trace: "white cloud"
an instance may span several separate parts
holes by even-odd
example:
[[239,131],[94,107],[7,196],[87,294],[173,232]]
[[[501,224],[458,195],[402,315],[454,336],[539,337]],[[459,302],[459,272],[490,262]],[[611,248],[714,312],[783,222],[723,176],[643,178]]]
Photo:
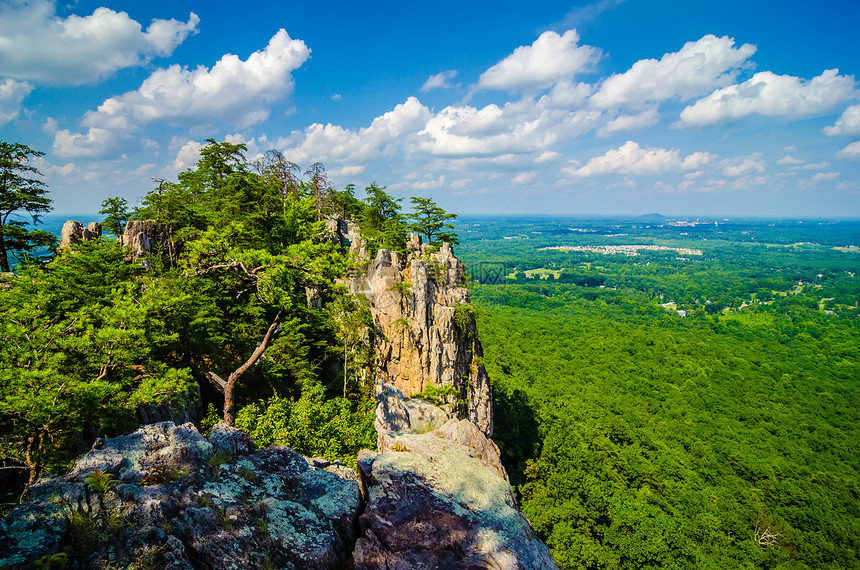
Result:
[[367,165],[363,164],[364,165],[345,166],[329,170],[327,174],[333,178],[350,177],[361,175],[366,169]]
[[88,16],[71,15],[63,19],[56,15],[54,2],[46,0],[33,0],[21,2],[0,2],[0,75],[45,84],[64,84],[77,85],[95,81],[123,68],[142,65],[159,56],[168,56],[191,34],[195,33],[200,19],[192,12],[187,21],[154,19],[145,32],[140,24],[125,13],[101,7]]
[[445,185],[446,175],[440,175],[437,179],[428,173],[419,181],[411,184],[411,188],[417,190],[428,190],[440,188]]
[[860,141],[855,141],[844,148],[837,153],[838,157],[839,156],[850,158],[860,158]]
[[512,178],[511,182],[518,185],[523,184],[529,183],[535,178],[536,172],[534,171],[526,171],[518,174]]
[[338,93],[336,93],[332,95],[331,94],[330,99],[333,101],[338,101],[342,99],[342,94]]
[[617,132],[633,130],[642,128],[656,124],[659,120],[659,115],[656,108],[652,108],[637,114],[633,115],[622,114],[609,122],[598,131],[598,136],[608,136]]
[[827,136],[844,135],[860,135],[860,105],[852,105],[847,108],[837,120],[834,126],[824,128],[823,131]]
[[756,47],[747,43],[736,49],[734,39],[727,36],[719,38],[713,35],[707,35],[695,42],[688,42],[677,52],[665,54],[660,60],[648,59],[638,61],[625,73],[613,75],[604,81],[599,90],[590,99],[591,104],[598,108],[609,108],[629,105],[638,106],[650,101],[659,101],[677,98],[683,100],[706,94],[716,87],[728,85],[735,79],[738,71],[755,51]]
[[718,90],[684,109],[681,114],[681,126],[707,126],[726,120],[737,119],[756,114],[771,116],[801,116],[824,112],[838,104],[856,96],[854,76],[840,76],[837,69],[830,69],[808,81],[794,76],[778,75],[771,72],[759,72],[745,82]]
[[176,150],[176,155],[174,159],[164,170],[162,174],[165,178],[172,178],[177,174],[195,166],[200,157],[199,151],[206,144],[193,140],[186,140],[174,139],[171,143],[171,148]]
[[272,37],[264,50],[254,52],[244,61],[234,54],[225,54],[211,69],[201,66],[192,70],[175,65],[156,71],[144,81],[139,89],[107,100],[94,112],[89,112],[82,123],[86,126],[108,126],[116,123],[144,123],[160,120],[181,122],[218,117],[245,127],[267,119],[269,104],[284,98],[292,91],[294,85],[291,73],[307,60],[310,51],[303,41],[291,39],[285,30],[281,29]]
[[426,81],[421,88],[422,93],[438,88],[449,89],[459,86],[459,84],[450,83],[456,76],[458,72],[455,70],[447,70],[431,76]]
[[811,163],[799,165],[792,167],[793,170],[818,170],[828,168],[831,164],[827,161],[823,161],[819,163]]
[[516,48],[513,53],[495,65],[486,70],[480,77],[477,85],[477,89],[500,89],[504,90],[535,86],[541,87],[548,86],[563,78],[569,78],[576,73],[589,70],[594,63],[601,58],[601,50],[587,45],[579,46],[579,34],[572,28],[561,35],[552,31],[543,32],[533,44]]
[[765,172],[765,167],[764,163],[761,159],[761,155],[758,153],[750,156],[731,159],[727,159],[722,162],[723,168],[721,173],[725,176],[737,177],[746,173],[754,171],[760,173]]
[[23,81],[16,81],[11,79],[0,80],[0,127],[16,118],[20,113],[23,101],[32,90],[33,86],[29,82]]
[[468,105],[453,105],[445,108],[428,120],[424,130],[419,133],[421,150],[431,155],[458,158],[538,152],[546,151],[581,134],[591,126],[599,113],[585,110],[574,112],[556,108],[548,95],[536,100],[529,98],[499,106],[492,104],[479,109]]
[[818,182],[827,180],[831,180],[837,178],[840,174],[837,172],[824,172],[822,173],[818,173],[814,175],[811,179],[812,182]]
[[803,163],[804,161],[796,158],[790,155],[787,155],[777,161],[777,164],[782,165],[798,165]]
[[55,137],[54,148],[62,156],[108,156],[116,153],[113,143],[116,139],[136,130],[142,125],[156,121],[187,124],[218,119],[241,126],[256,124],[268,118],[270,104],[288,96],[293,87],[291,72],[302,64],[309,56],[309,50],[302,40],[294,40],[282,29],[273,36],[264,50],[254,52],[244,61],[231,54],[224,55],[211,69],[201,66],[191,70],[175,65],[155,71],[144,81],[139,89],[106,100],[94,111],[87,112],[80,123],[90,130],[85,134],[73,134],[67,130],[59,131]]
[[571,109],[583,106],[588,98],[593,92],[594,89],[592,85],[585,83],[574,83],[566,80],[562,80],[555,84],[549,94],[553,106],[560,108]]
[[557,152],[551,151],[543,151],[539,156],[534,159],[534,162],[539,164],[541,163],[552,162],[562,155]]
[[55,133],[52,149],[55,154],[64,158],[102,158],[115,157],[131,146],[132,142],[129,136],[110,130],[91,126],[86,133],[73,133],[66,129],[59,130]]
[[357,130],[349,130],[338,125],[314,123],[301,132],[294,133],[287,139],[280,142],[278,146],[292,147],[307,160],[324,162],[329,161],[344,163],[360,163],[368,160],[391,155],[411,137],[424,126],[432,114],[416,97],[409,97],[405,102],[398,105],[392,110],[374,119],[368,127]]
[[641,148],[636,142],[628,141],[617,149],[611,149],[602,156],[590,159],[584,166],[578,167],[576,162],[561,170],[570,176],[589,177],[613,173],[632,174],[657,174],[670,171],[685,170],[694,170],[714,160],[717,156],[703,152],[697,152],[681,158],[679,149],[670,150],[659,148]]

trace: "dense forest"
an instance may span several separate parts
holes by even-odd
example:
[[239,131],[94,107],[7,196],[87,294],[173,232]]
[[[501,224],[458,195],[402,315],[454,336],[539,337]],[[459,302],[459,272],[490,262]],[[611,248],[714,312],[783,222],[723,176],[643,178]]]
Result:
[[[430,199],[413,197],[408,215],[398,200],[374,184],[365,189],[366,199],[359,200],[352,185],[341,191],[333,189],[321,164],[316,163],[304,172],[275,151],[252,163],[244,158],[245,146],[210,140],[200,153],[199,163],[173,181],[160,181],[133,210],[122,197],[105,199],[101,213],[106,235],[59,249],[47,247],[46,231],[32,227],[51,206],[44,187],[26,158],[40,154],[22,145],[5,145],[3,168],[20,178],[0,188],[0,205],[10,213],[2,221],[3,255],[20,262],[16,272],[0,273],[0,459],[7,465],[25,465],[31,482],[45,472],[59,473],[96,438],[120,434],[137,425],[137,410],[170,406],[177,411],[202,399],[206,414],[201,426],[211,428],[220,418],[249,432],[260,445],[283,443],[307,455],[354,462],[358,449],[376,447],[373,427],[372,324],[366,297],[350,294],[345,281],[367,262],[339,242],[326,219],[349,219],[360,224],[367,249],[404,249],[407,231],[419,232],[431,241],[451,237],[449,215]],[[130,248],[119,239],[128,220],[147,221],[153,249],[142,259],[132,261]]]
[[[486,366],[494,386],[495,436],[523,510],[562,568],[855,568],[860,566],[860,308],[860,224],[851,222],[748,220],[670,220],[654,216],[637,219],[460,219],[458,252],[469,271]],[[106,198],[101,213],[107,235],[55,252],[46,233],[4,213],[0,244],[18,269],[0,276],[0,453],[5,465],[25,465],[31,481],[46,472],[60,472],[98,436],[120,434],[136,424],[136,409],[169,405],[178,410],[201,397],[206,410],[204,430],[222,418],[249,432],[258,444],[283,443],[301,452],[354,463],[357,450],[374,446],[371,363],[372,330],[366,298],[349,294],[344,282],[367,262],[333,239],[326,218],[350,219],[360,224],[370,254],[381,248],[404,250],[407,231],[418,231],[430,241],[458,241],[450,215],[427,198],[412,198],[412,212],[374,183],[357,198],[354,186],[334,190],[319,163],[304,171],[275,152],[248,162],[244,146],[209,140],[197,165],[171,181],[159,181],[135,209],[122,198]],[[161,236],[143,263],[132,261],[118,238],[127,220],[152,220]],[[0,212],[31,200],[34,220],[51,209],[34,170],[23,169],[23,199],[0,187]]]
[[706,223],[636,220],[473,219],[462,222],[460,254],[472,271],[486,365],[495,387],[496,435],[526,514],[563,568],[856,568],[860,563],[860,503],[857,474],[860,470],[860,335],[858,316],[860,256],[860,223],[751,221]]

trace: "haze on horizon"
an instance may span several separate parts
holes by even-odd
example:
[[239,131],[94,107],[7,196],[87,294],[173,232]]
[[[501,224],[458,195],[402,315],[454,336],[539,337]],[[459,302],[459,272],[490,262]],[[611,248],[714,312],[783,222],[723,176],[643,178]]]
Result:
[[303,167],[320,160],[335,185],[381,183],[395,196],[429,195],[450,211],[473,214],[638,215],[659,212],[666,216],[853,218],[860,216],[860,95],[856,78],[860,49],[855,37],[860,5],[853,1],[684,3],[618,0],[530,5],[515,2],[437,3],[433,11],[395,3],[237,7],[225,3],[165,2],[79,2],[69,7],[46,0],[0,1],[0,140],[22,142],[47,153],[36,164],[45,175],[58,215],[97,211],[102,199],[120,194],[133,204],[154,186],[153,178],[171,178],[194,163],[205,138],[246,143],[250,159],[273,148]]

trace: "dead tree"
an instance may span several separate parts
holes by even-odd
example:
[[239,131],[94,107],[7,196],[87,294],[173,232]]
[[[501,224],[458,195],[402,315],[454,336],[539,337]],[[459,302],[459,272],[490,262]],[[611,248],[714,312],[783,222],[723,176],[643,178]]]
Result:
[[238,368],[231,373],[226,381],[210,370],[207,374],[210,380],[224,395],[224,422],[229,426],[234,426],[235,420],[235,395],[236,385],[240,378],[257,363],[271,343],[275,333],[286,311],[282,307],[270,325],[262,340],[248,359]]

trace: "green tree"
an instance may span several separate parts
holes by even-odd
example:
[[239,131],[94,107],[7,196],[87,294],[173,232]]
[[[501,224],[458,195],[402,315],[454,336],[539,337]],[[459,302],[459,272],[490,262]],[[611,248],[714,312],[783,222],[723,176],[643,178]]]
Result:
[[49,232],[28,229],[28,224],[20,213],[27,213],[34,227],[39,223],[42,214],[51,211],[52,200],[48,198],[45,183],[33,176],[41,175],[37,169],[28,162],[33,158],[45,155],[23,144],[0,141],[0,272],[10,272],[9,256],[22,253],[26,254],[37,248],[53,246],[55,239]]
[[126,199],[121,197],[112,197],[104,200],[101,204],[101,209],[98,214],[105,215],[102,224],[112,235],[118,238],[122,236],[126,223],[129,218],[130,213],[128,209],[128,203]]
[[79,244],[74,253],[65,251],[45,266],[29,266],[0,292],[0,375],[0,456],[22,461],[29,468],[31,483],[44,468],[62,468],[76,448],[80,434],[86,426],[101,433],[115,433],[139,405],[164,403],[180,398],[192,382],[187,370],[174,368],[152,358],[154,350],[176,341],[176,332],[168,330],[161,315],[185,299],[166,295],[156,287],[144,287],[136,276],[140,268],[124,261],[120,244],[95,240]]
[[447,242],[453,245],[459,243],[458,234],[449,230],[453,230],[455,226],[447,221],[456,218],[456,214],[446,212],[443,208],[439,207],[431,198],[412,197],[411,201],[414,211],[409,217],[414,221],[410,224],[409,229],[426,236],[430,245]]
[[375,254],[376,249],[384,248],[399,251],[405,251],[405,234],[407,227],[405,217],[401,212],[400,199],[395,199],[384,191],[384,187],[380,187],[374,182],[364,189],[367,194],[360,223],[363,233],[371,245],[371,254]]

